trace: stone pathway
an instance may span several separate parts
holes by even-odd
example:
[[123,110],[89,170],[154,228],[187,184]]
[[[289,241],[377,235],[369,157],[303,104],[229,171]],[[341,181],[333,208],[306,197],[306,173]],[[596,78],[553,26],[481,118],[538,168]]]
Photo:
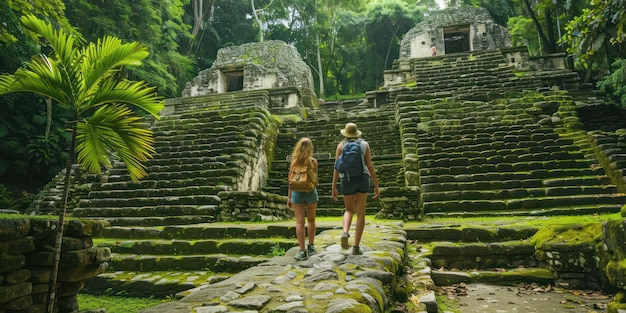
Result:
[[449,292],[449,296],[457,300],[460,306],[460,312],[467,313],[504,313],[527,312],[547,313],[554,312],[589,313],[602,313],[607,312],[607,303],[611,301],[612,296],[600,292],[569,290],[557,288],[526,285],[527,286],[502,286],[479,284],[470,284],[461,286],[447,287],[443,289],[457,289]]
[[380,225],[367,224],[361,245],[364,255],[351,255],[351,249],[343,250],[339,244],[341,229],[326,230],[316,237],[317,254],[304,261],[296,261],[294,257],[298,248],[289,249],[284,256],[274,257],[269,261],[243,271],[223,281],[206,285],[184,292],[185,296],[180,301],[165,303],[140,312],[145,313],[167,312],[172,313],[220,313],[247,310],[246,312],[324,312],[328,313],[351,312],[385,312],[391,306],[391,300],[398,284],[398,278],[403,275],[406,255],[406,234],[401,223]]

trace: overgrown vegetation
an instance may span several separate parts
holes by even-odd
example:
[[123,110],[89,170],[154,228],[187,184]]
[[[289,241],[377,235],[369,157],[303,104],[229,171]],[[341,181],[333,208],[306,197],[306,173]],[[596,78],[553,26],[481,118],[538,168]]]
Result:
[[134,313],[157,305],[166,302],[174,300],[169,298],[164,299],[146,298],[125,297],[121,295],[108,295],[98,296],[86,294],[79,294],[78,297],[79,308],[82,310],[105,309],[107,313]]
[[598,83],[598,87],[603,91],[612,96],[616,102],[626,109],[626,59],[618,59],[611,65],[612,71],[602,80]]

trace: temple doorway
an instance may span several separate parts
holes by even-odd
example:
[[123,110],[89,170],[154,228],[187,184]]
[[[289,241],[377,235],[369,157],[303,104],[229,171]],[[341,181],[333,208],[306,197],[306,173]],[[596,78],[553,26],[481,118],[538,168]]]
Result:
[[470,25],[457,25],[455,26],[448,26],[443,28],[444,36],[445,53],[467,52],[471,51],[470,42]]

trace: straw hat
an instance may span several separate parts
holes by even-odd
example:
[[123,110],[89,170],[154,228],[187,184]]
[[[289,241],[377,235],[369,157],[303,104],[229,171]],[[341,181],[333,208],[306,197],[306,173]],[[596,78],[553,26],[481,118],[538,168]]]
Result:
[[347,123],[344,128],[345,129],[340,130],[340,133],[344,136],[348,138],[357,138],[361,136],[361,131],[357,130],[357,125],[354,123]]

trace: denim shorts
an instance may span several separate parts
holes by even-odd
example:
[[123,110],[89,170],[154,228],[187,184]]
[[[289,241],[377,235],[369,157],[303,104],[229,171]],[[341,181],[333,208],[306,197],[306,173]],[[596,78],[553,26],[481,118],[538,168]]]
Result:
[[349,182],[347,178],[341,178],[341,193],[344,195],[351,195],[357,193],[368,193],[370,185],[370,179],[369,175],[364,174],[355,177],[351,177]]
[[316,188],[312,191],[308,192],[302,192],[292,191],[291,194],[291,202],[295,204],[310,204],[318,202],[319,200],[317,189]]

